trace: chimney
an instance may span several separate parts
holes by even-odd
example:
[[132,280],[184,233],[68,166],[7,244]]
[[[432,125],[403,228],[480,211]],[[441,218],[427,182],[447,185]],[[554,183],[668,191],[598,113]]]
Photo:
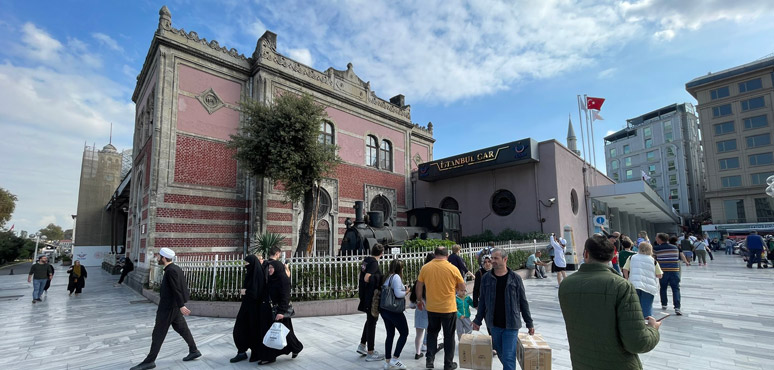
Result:
[[405,99],[404,95],[400,94],[390,98],[390,102],[395,105],[396,105],[401,108],[405,106]]

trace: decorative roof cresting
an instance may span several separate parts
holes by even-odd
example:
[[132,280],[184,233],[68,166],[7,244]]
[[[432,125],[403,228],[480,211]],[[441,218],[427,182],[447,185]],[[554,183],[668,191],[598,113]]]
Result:
[[157,35],[161,35],[165,32],[169,32],[186,38],[189,40],[199,43],[212,49],[242,60],[248,60],[244,55],[239,53],[235,48],[228,49],[219,45],[218,41],[212,40],[208,42],[206,38],[200,38],[197,33],[193,31],[187,32],[183,29],[177,29],[172,27],[171,18],[171,13],[165,4],[159,11],[159,23],[157,31]]

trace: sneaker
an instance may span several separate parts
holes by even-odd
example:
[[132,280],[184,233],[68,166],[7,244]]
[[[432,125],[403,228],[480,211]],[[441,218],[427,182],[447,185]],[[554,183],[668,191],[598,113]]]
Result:
[[425,355],[422,353],[417,353],[419,354],[415,354],[415,360],[417,360],[423,357]]
[[423,352],[427,352],[427,347],[424,343],[421,348],[422,353]]
[[663,310],[667,310],[668,307],[666,305],[662,305],[661,309]]
[[197,350],[195,352],[191,352],[186,356],[181,360],[183,361],[189,361],[193,360],[202,356],[201,352]]
[[247,359],[248,357],[246,353],[238,353],[236,356],[230,359],[230,363],[234,363],[242,361]]
[[456,362],[452,362],[452,364],[450,368],[445,368],[445,370],[452,370],[457,369],[458,366]]
[[144,370],[153,369],[156,367],[155,362],[143,362],[131,368],[130,370]]
[[363,356],[367,356],[368,354],[368,353],[364,344],[359,344],[356,350],[357,353]]
[[37,301],[38,300],[34,299],[32,301],[33,304],[37,303]]
[[371,354],[367,354],[366,358],[365,359],[366,362],[371,362],[380,361],[384,360],[384,356],[377,351],[373,351],[373,353]]
[[407,367],[397,359],[394,358],[390,360],[388,368],[391,369],[407,369]]
[[37,298],[36,301],[41,302],[42,302],[42,299],[41,298]]
[[682,316],[681,310],[678,308],[675,309],[675,314],[678,316]]

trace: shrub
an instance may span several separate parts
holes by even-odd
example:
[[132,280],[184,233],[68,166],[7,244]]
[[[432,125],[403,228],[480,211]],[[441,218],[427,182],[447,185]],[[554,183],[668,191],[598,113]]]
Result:
[[496,235],[490,230],[486,230],[480,234],[470,235],[462,237],[461,243],[476,243],[494,241],[527,241],[538,240],[540,241],[548,239],[548,234],[537,232],[528,232],[524,233],[507,228]]
[[400,251],[405,253],[416,252],[421,252],[426,251],[430,252],[434,250],[437,246],[444,246],[449,248],[455,244],[455,242],[450,240],[429,239],[425,240],[419,239],[416,239],[405,241]]
[[267,257],[269,252],[272,247],[282,247],[286,238],[283,235],[275,233],[267,232],[257,236],[255,245],[251,248],[250,252],[253,254],[260,255]]
[[509,253],[508,257],[507,266],[512,270],[516,270],[525,268],[527,259],[531,254],[530,252],[523,250],[519,250],[514,252]]

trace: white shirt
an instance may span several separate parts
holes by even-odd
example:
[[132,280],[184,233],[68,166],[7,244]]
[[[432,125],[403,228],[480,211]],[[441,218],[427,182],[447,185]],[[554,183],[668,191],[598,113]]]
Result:
[[561,244],[555,241],[553,237],[550,238],[550,243],[554,251],[554,264],[558,267],[566,268],[566,262],[564,248]]

